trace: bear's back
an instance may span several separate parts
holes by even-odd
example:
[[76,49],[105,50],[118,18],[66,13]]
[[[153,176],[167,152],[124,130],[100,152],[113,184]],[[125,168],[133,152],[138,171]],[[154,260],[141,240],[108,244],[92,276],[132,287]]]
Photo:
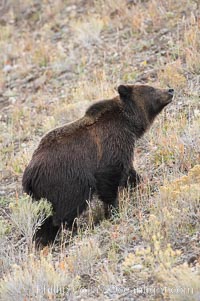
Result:
[[61,143],[62,140],[70,136],[74,136],[75,139],[76,135],[85,129],[93,125],[105,114],[109,112],[114,112],[118,110],[119,110],[120,105],[119,104],[119,98],[117,97],[110,100],[103,100],[93,104],[88,108],[84,116],[81,118],[72,122],[56,128],[50,131],[42,137],[38,147],[37,152],[44,147],[48,147],[54,144],[55,143]]

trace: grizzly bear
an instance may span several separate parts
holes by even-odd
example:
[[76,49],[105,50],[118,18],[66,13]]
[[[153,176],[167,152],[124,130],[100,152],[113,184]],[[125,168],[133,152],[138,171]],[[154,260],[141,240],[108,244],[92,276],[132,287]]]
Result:
[[120,85],[118,88],[119,95],[112,99],[100,101],[90,106],[86,112],[84,117],[76,121],[54,129],[46,134],[41,140],[38,147],[34,152],[31,161],[24,171],[22,183],[24,192],[32,196],[33,200],[38,200],[45,197],[52,204],[53,210],[53,216],[47,220],[39,231],[37,236],[42,244],[45,245],[53,240],[61,225],[70,226],[78,215],[82,213],[87,206],[88,202],[95,193],[103,203],[113,207],[117,207],[117,197],[119,187],[126,187],[128,182],[128,184],[134,186],[139,182],[140,178],[133,166],[134,147],[137,139],[141,137],[150,126],[155,118],[161,111],[164,107],[172,101],[174,89],[159,89],[144,85]]

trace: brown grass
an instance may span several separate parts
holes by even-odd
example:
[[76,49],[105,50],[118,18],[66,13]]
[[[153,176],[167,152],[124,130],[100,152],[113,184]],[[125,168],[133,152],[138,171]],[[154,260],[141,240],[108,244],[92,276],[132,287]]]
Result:
[[[199,230],[200,171],[199,167],[200,123],[199,94],[200,50],[198,3],[191,0],[177,1],[107,1],[103,0],[90,2],[73,1],[42,1],[39,5],[33,0],[28,0],[16,8],[15,4],[12,0],[1,18],[0,39],[0,143],[0,264],[0,300],[113,300],[186,300],[199,301],[200,281]],[[135,191],[120,191],[119,212],[114,212],[111,220],[102,219],[102,208],[98,201],[90,204],[88,212],[78,220],[79,227],[77,236],[65,229],[54,245],[37,252],[32,243],[32,237],[36,228],[50,211],[46,203],[33,203],[21,192],[21,175],[43,133],[54,127],[81,117],[87,107],[95,100],[113,97],[116,93],[115,88],[122,82],[132,83],[141,82],[163,87],[169,86],[175,89],[174,101],[156,120],[152,128],[137,144],[134,166],[143,175],[143,184]],[[101,219],[100,223],[95,225]]]

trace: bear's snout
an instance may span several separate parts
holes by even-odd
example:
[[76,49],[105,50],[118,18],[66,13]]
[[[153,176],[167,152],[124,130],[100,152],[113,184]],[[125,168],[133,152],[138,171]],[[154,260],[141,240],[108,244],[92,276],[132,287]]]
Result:
[[173,96],[174,94],[174,89],[170,88],[168,91],[169,94]]

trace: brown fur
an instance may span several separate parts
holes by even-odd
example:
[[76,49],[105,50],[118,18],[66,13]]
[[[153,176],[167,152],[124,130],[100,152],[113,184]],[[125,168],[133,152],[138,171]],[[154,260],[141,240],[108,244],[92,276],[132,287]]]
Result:
[[109,100],[105,100],[98,102],[90,107],[83,118],[71,123],[55,129],[46,134],[42,139],[23,175],[23,189],[36,200],[45,198],[52,203],[54,211],[53,217],[49,219],[39,232],[40,239],[45,244],[52,239],[62,223],[71,224],[76,216],[82,212],[86,207],[88,200],[92,199],[92,196],[95,192],[105,204],[116,206],[118,188],[126,186],[128,181],[133,187],[139,181],[139,177],[134,169],[132,164],[135,141],[144,134],[156,116],[172,99],[172,90],[162,90],[143,85],[118,86],[119,96]]

